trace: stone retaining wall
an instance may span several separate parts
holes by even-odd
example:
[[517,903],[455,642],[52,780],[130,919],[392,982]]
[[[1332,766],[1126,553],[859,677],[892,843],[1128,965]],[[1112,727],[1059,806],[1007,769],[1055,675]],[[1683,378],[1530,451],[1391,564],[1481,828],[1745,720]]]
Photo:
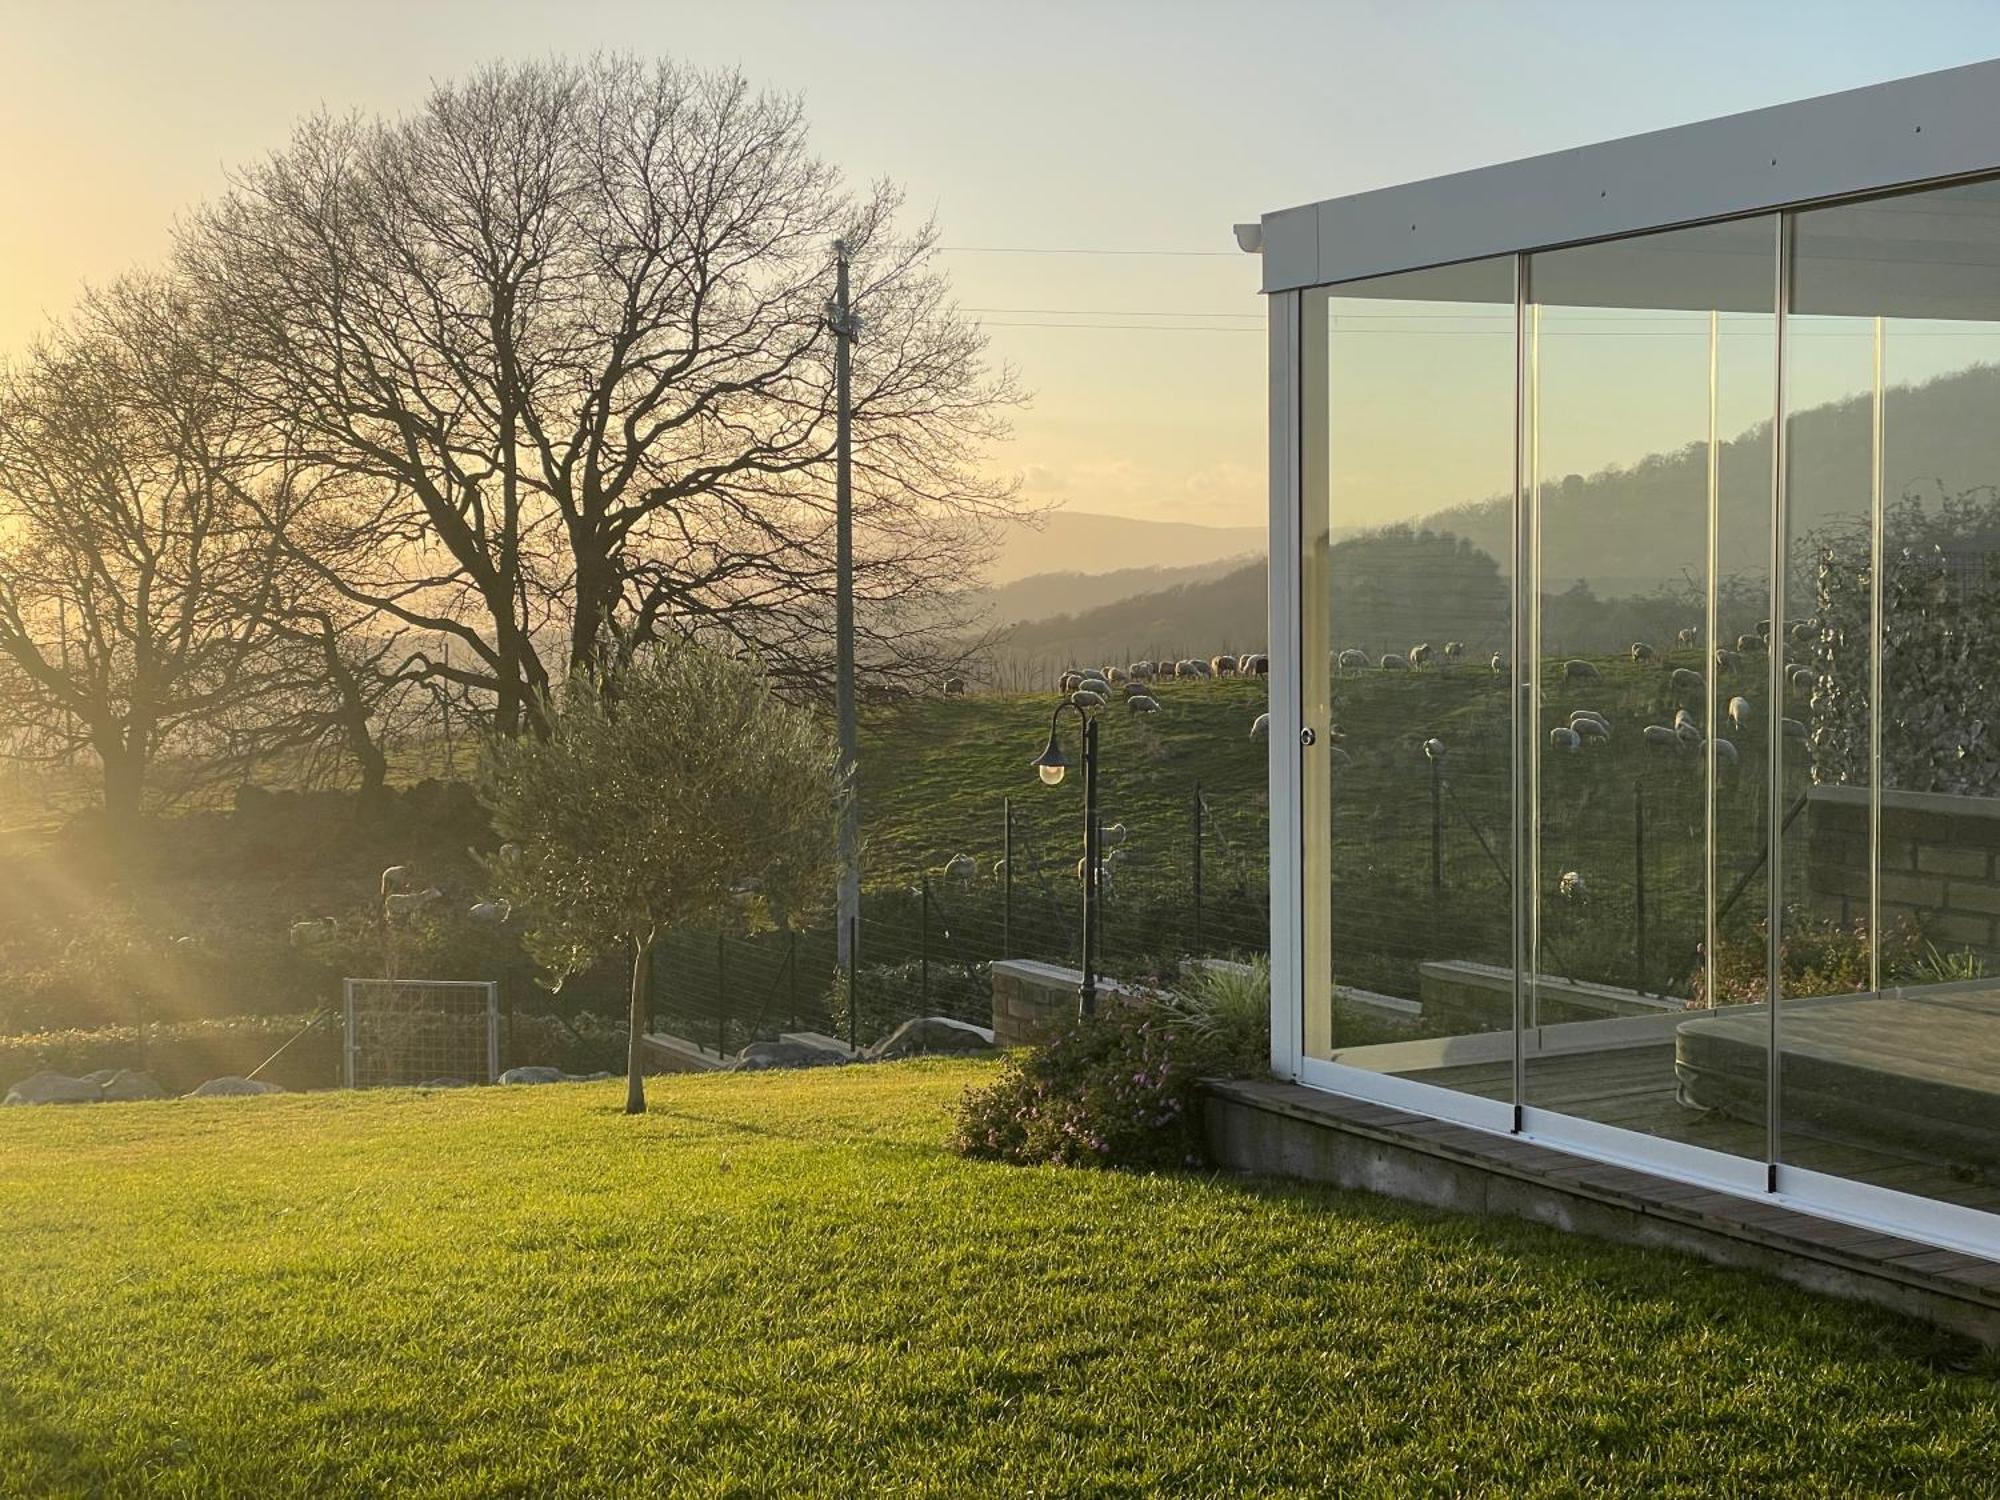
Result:
[[[1902,918],[1913,918],[1924,938],[1945,950],[1970,948],[1988,961],[2000,961],[2000,800],[1936,793],[1889,791],[1883,793],[1880,886],[1880,903],[1885,930]],[[1865,787],[1824,786],[1813,788],[1804,817],[1808,822],[1804,879],[1812,908],[1842,922],[1866,922],[1869,898],[1869,811]]]

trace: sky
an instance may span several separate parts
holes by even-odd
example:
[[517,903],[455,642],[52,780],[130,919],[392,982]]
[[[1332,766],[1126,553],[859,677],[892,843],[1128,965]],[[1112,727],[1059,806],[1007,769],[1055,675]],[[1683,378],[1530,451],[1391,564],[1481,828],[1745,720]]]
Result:
[[229,169],[282,144],[295,118],[320,106],[397,114],[414,106],[430,84],[490,61],[619,49],[741,69],[757,84],[804,95],[817,150],[858,182],[887,177],[906,188],[914,215],[936,214],[959,299],[1034,396],[992,466],[1020,476],[1030,497],[1093,512],[1228,525],[1260,524],[1265,511],[1265,355],[1256,261],[1234,251],[1229,226],[1270,209],[1999,56],[2000,3],[1707,0],[1323,0],[1322,4],[1083,0],[1066,3],[677,3],[241,0],[0,0],[0,42],[12,60],[0,118],[0,351],[16,349],[85,285],[164,256],[176,213],[224,188]]

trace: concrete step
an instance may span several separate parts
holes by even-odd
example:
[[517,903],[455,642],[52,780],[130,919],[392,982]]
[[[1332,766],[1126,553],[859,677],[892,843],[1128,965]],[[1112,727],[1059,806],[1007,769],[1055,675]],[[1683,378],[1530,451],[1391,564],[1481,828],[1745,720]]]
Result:
[[732,1059],[689,1039],[667,1033],[647,1033],[641,1039],[648,1071],[671,1073],[691,1073],[719,1071],[727,1067]]

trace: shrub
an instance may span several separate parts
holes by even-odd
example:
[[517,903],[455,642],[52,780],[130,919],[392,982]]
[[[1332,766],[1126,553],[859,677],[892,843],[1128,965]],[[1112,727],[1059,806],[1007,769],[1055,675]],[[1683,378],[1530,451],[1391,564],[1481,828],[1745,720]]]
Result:
[[[1870,986],[1869,941],[1865,923],[1847,922],[1787,907],[1781,927],[1781,994],[1789,996],[1833,995],[1866,991]],[[1766,965],[1768,921],[1758,921],[1747,938],[1720,940],[1717,950],[1717,992],[1712,1003],[1705,993],[1700,969],[1696,971],[1690,1004],[1694,1009],[1716,1004],[1764,1002],[1769,996]],[[1918,926],[1907,917],[1896,920],[1882,934],[1880,966],[1884,980],[1924,980],[1924,947]]]
[[1199,1078],[1212,1060],[1212,1054],[1190,1030],[1169,1025],[1148,1007],[1112,1003],[1093,1018],[1071,1018],[1051,1033],[1042,1045],[1011,1057],[997,1080],[962,1100],[953,1136],[953,1147],[965,1155],[1014,1163],[1149,1169],[1199,1166],[1207,1159],[1201,1130]]
[[1153,1004],[1163,1024],[1188,1033],[1216,1070],[1238,1076],[1266,1075],[1270,1050],[1270,976],[1268,959],[1260,956],[1241,964],[1186,963],[1174,988],[1154,996]]

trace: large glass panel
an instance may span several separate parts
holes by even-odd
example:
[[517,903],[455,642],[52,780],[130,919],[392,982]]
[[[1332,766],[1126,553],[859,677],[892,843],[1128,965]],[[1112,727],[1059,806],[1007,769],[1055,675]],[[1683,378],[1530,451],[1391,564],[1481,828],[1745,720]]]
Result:
[[1787,343],[1786,800],[1793,813],[1784,848],[1779,1045],[1781,1160],[1981,1208],[2000,1208],[2000,872],[2000,570],[2000,185],[1985,183],[1803,212],[1795,217]]
[[1509,646],[1514,519],[1517,347],[1512,257],[1337,287],[1306,301],[1305,355],[1324,383],[1308,378],[1308,422],[1324,413],[1325,451],[1308,442],[1305,470],[1305,721],[1321,739],[1305,757],[1307,1054],[1512,1099],[1514,1009]]
[[1529,260],[1527,500],[1533,570],[1533,736],[1529,751],[1530,961],[1522,1040],[1525,1104],[1763,1161],[1767,1153],[1769,1009],[1763,981],[1764,849],[1767,820],[1767,644],[1776,345],[1776,220],[1761,218],[1537,254]]

